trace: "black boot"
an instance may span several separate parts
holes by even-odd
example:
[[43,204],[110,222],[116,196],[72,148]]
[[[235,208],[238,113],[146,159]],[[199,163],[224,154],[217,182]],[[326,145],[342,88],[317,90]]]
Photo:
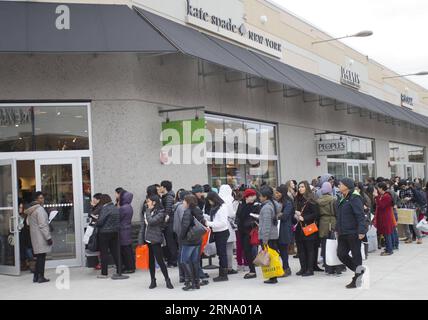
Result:
[[193,269],[191,265],[187,263],[183,264],[181,264],[182,267],[184,272],[184,276],[185,282],[184,280],[185,285],[182,289],[185,291],[188,291],[193,289],[193,280],[192,282],[193,276]]
[[351,284],[350,282],[347,286],[346,284],[346,288],[350,289],[357,288],[356,282],[359,275],[357,274],[356,273],[352,279]]
[[149,289],[153,289],[156,288],[157,285],[156,280],[157,279],[151,279],[151,283],[149,287]]
[[39,274],[35,272],[33,276],[33,283],[37,283],[38,282]]
[[174,289],[173,285],[172,284],[170,279],[168,277],[166,280],[165,278],[167,288],[170,289]]
[[43,274],[39,274],[38,281],[38,283],[43,283],[48,282],[51,280],[46,278],[45,278]]
[[228,281],[228,275],[227,277],[228,269],[226,268],[219,268],[219,276],[213,279],[214,282]]
[[196,289],[200,289],[200,283],[199,266],[199,262],[197,262],[192,264],[193,280],[193,288]]

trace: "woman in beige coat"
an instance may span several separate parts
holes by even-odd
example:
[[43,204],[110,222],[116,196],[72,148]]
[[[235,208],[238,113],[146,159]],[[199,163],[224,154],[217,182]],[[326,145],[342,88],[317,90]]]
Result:
[[30,233],[33,250],[36,259],[36,269],[34,274],[33,281],[39,283],[48,282],[49,280],[44,277],[46,254],[51,251],[52,244],[52,240],[49,228],[49,221],[47,213],[43,207],[44,203],[44,197],[42,192],[36,192],[34,196],[33,201],[30,206],[25,212],[28,218],[28,222],[30,229]]

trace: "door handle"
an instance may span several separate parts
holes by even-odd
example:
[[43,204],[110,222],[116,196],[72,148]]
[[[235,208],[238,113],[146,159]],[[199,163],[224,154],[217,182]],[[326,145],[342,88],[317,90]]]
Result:
[[9,231],[12,235],[13,234],[15,233],[14,226],[14,221],[15,217],[13,216],[12,215],[9,219]]

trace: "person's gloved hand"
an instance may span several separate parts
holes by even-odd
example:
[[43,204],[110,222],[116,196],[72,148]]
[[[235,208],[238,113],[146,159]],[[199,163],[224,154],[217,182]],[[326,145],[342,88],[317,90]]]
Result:
[[52,239],[48,239],[47,242],[48,245],[51,246],[53,245],[53,243]]

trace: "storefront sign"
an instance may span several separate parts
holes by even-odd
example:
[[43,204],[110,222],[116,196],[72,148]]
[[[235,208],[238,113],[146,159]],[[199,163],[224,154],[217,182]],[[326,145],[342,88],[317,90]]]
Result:
[[342,155],[347,154],[347,142],[346,138],[341,140],[329,140],[317,141],[317,155],[319,156],[334,155]]
[[341,67],[341,75],[340,82],[343,84],[355,89],[359,90],[361,86],[361,83],[359,78],[359,74],[355,72],[350,70],[343,67]]
[[221,17],[211,13],[200,7],[196,7],[192,6],[189,0],[187,2],[187,15],[186,22],[191,24],[218,34],[262,51],[279,58],[282,58],[282,53],[283,47],[280,39],[271,36],[253,27],[249,26],[242,21],[235,21],[229,17]]
[[204,133],[205,127],[205,118],[201,118],[196,120],[195,119],[164,122],[162,124],[162,135],[161,137],[163,146],[168,145],[200,144],[205,142],[205,135],[200,133]]
[[401,94],[401,106],[406,107],[412,109],[413,109],[414,105],[413,104],[413,97],[411,97],[405,94]]

